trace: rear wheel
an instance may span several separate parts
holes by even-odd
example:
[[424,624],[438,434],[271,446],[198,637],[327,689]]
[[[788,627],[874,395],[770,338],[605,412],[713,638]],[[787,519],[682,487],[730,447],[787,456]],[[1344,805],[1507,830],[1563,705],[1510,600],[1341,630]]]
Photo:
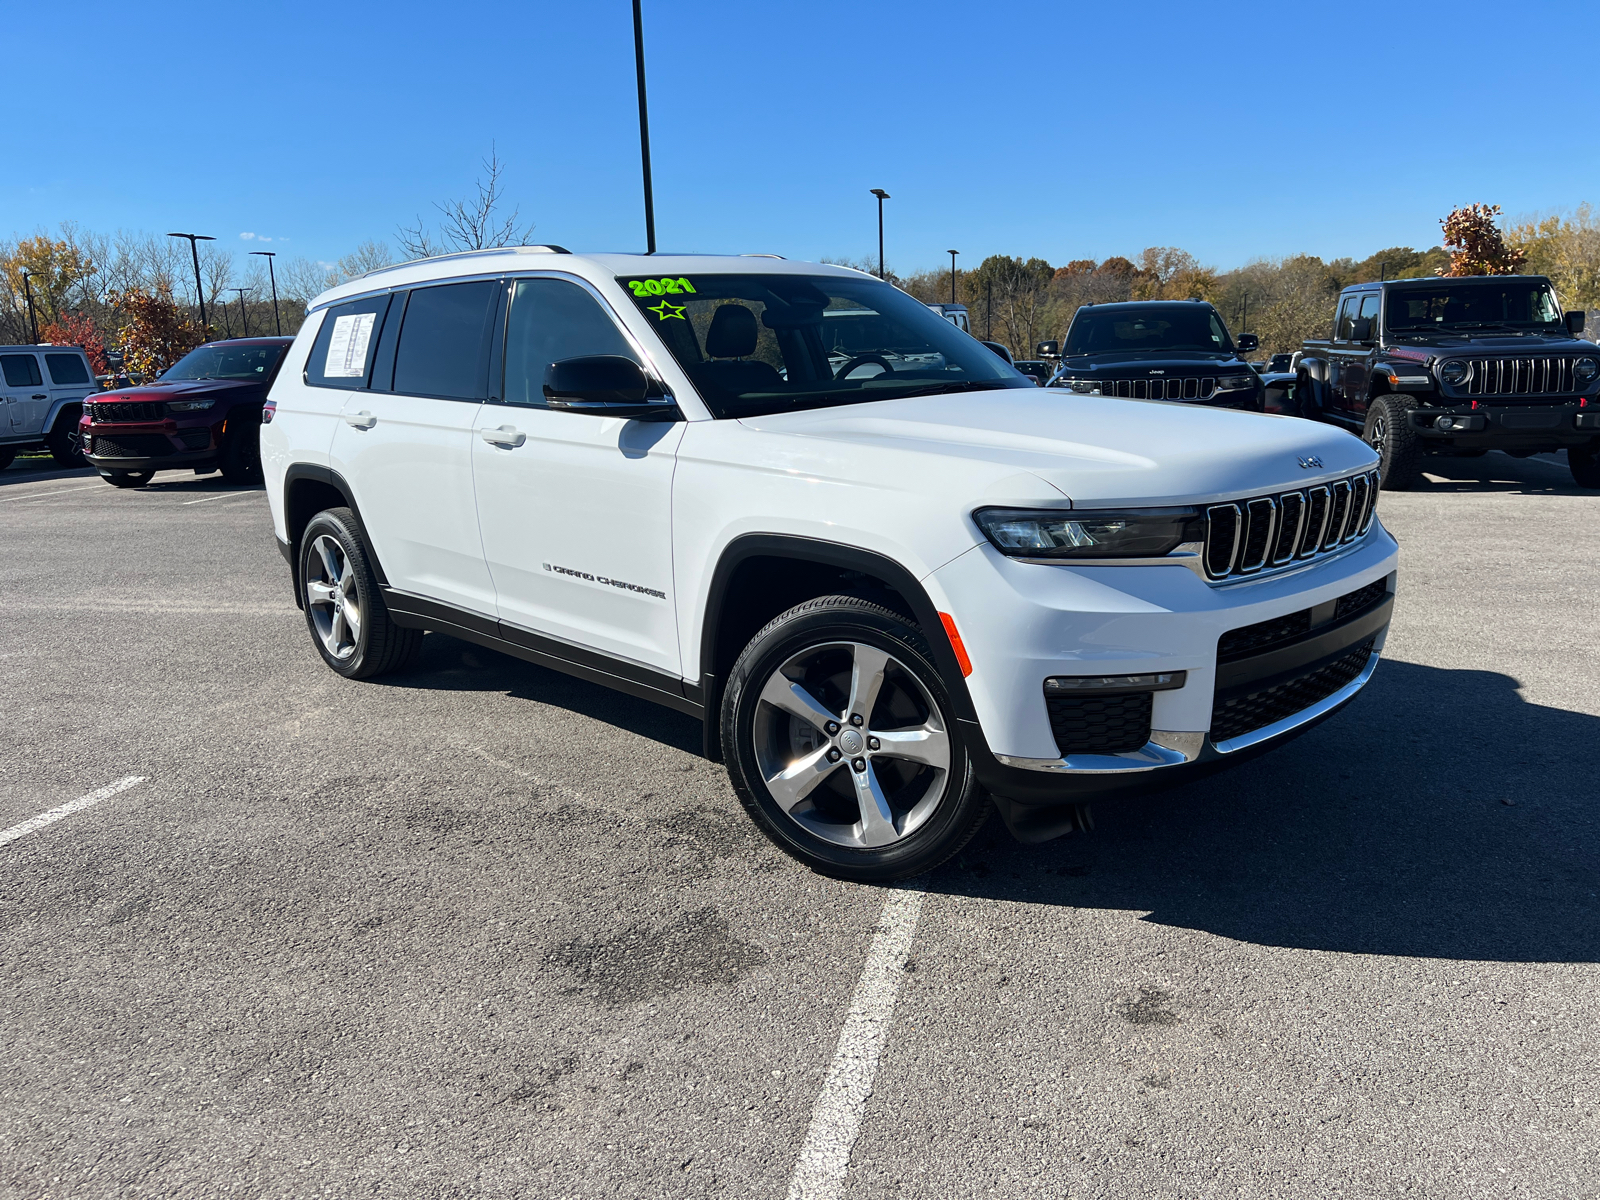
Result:
[[1415,430],[1410,424],[1409,415],[1416,403],[1391,395],[1372,398],[1368,408],[1363,438],[1379,455],[1380,487],[1385,490],[1408,490],[1419,480],[1422,472],[1422,446]]
[[950,701],[920,629],[888,608],[856,597],[829,596],[802,603],[769,623],[744,649],[732,670],[721,713],[723,744],[733,785],[752,818],[782,850],[821,873],[867,882],[884,882],[925,872],[954,855],[981,827],[991,808],[958,737]]
[[422,630],[401,628],[393,622],[381,597],[366,543],[351,509],[335,507],[315,515],[302,534],[300,553],[302,597],[307,623],[315,646],[330,668],[347,678],[362,679],[401,669],[414,658],[421,645]]
[[1593,445],[1586,447],[1568,447],[1569,468],[1575,482],[1581,487],[1592,489],[1600,489],[1600,454]]
[[153,479],[155,472],[151,471],[139,472],[119,471],[102,472],[102,478],[108,483],[115,487],[122,488],[140,488],[149,484]]
[[0,470],[4,470],[11,465],[15,458],[16,452],[13,447],[0,447]]
[[46,439],[46,445],[56,463],[63,467],[81,467],[86,465],[83,443],[79,428],[80,413],[74,409],[69,409],[60,416],[51,432]]

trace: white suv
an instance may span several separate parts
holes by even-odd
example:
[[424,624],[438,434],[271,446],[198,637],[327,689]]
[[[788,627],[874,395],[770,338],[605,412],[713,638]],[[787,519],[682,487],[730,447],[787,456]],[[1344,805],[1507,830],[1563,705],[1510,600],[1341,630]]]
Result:
[[1376,519],[1375,454],[1350,434],[1296,419],[1042,390],[969,336],[900,290],[857,271],[757,257],[574,255],[551,246],[431,258],[365,275],[318,298],[269,396],[261,445],[275,529],[316,649],[336,672],[358,679],[403,667],[433,629],[701,716],[706,757],[724,762],[750,815],[782,849],[821,871],[858,879],[893,879],[926,870],[962,847],[994,804],[1017,837],[1038,841],[1069,829],[1085,799],[1234,762],[1329,715],[1358,693],[1375,668],[1391,612],[1397,545]]

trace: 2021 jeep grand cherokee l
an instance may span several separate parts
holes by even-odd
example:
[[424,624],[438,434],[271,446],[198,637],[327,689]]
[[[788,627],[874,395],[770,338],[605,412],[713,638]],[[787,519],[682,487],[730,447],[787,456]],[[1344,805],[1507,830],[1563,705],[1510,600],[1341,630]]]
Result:
[[315,648],[336,672],[359,679],[402,667],[426,630],[441,631],[701,716],[707,757],[725,762],[748,813],[780,847],[817,869],[862,880],[906,877],[942,861],[975,833],[993,799],[1014,834],[1031,841],[1063,832],[1086,797],[1227,763],[1299,731],[1348,702],[1372,675],[1390,618],[1397,546],[1375,517],[1374,453],[1348,433],[1298,420],[1039,389],[985,347],[894,287],[852,270],[755,257],[579,255],[527,246],[432,259],[368,274],[318,298],[269,396],[261,445],[274,523]]

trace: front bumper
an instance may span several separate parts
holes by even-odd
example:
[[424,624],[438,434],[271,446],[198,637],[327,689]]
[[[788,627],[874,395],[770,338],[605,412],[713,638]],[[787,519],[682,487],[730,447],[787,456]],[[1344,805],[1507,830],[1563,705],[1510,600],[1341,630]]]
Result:
[[[1430,446],[1447,446],[1468,449],[1535,449],[1587,444],[1600,437],[1600,406],[1573,403],[1549,405],[1496,405],[1480,403],[1476,406],[1466,403],[1451,407],[1430,407],[1411,410],[1409,421],[1420,437]],[[1440,428],[1441,418],[1449,425],[1466,424],[1466,428]]]
[[[955,618],[975,669],[966,682],[974,717],[961,725],[981,780],[990,792],[1025,806],[1078,802],[1091,795],[1144,788],[1235,761],[1293,736],[1349,704],[1373,675],[1389,624],[1398,547],[1376,519],[1367,535],[1334,556],[1274,575],[1218,585],[1179,565],[1075,567],[1010,560],[984,543],[928,577],[930,597]],[[1061,676],[1122,676],[1184,671],[1183,686],[1149,694],[1145,744],[1111,753],[1071,753],[1052,725],[1044,680]],[[1219,641],[1252,627],[1305,618],[1305,634],[1269,644],[1259,653],[1227,653],[1219,660]],[[1369,597],[1347,617],[1335,618],[1342,600],[1364,592]]]
[[159,423],[80,423],[86,461],[99,470],[139,472],[162,470],[202,469],[218,464],[220,438],[209,424],[181,424],[170,419]]

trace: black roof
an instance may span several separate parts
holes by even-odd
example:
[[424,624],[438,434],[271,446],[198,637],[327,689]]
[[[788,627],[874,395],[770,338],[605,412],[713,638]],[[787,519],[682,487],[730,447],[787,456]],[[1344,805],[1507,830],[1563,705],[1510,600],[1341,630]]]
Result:
[[1548,278],[1541,275],[1494,275],[1490,276],[1470,276],[1454,277],[1436,276],[1378,281],[1370,281],[1346,286],[1341,292],[1365,291],[1389,287],[1431,287],[1447,280],[1451,285],[1466,284],[1490,285],[1513,279],[1518,279],[1548,282]]

